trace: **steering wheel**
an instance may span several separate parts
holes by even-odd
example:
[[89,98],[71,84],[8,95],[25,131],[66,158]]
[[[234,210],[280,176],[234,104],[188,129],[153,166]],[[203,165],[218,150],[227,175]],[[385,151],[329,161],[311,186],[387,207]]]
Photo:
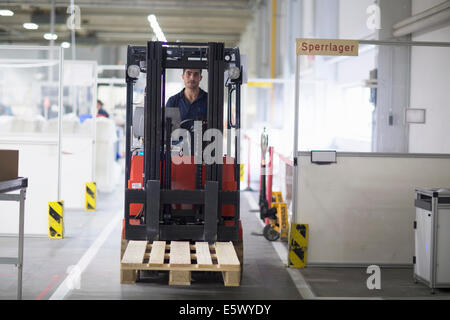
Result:
[[194,121],[201,121],[202,123],[202,131],[205,131],[207,127],[207,122],[208,121],[204,120],[186,119],[180,122],[180,128],[188,130],[191,132],[194,132]]
[[194,128],[194,119],[186,119],[180,122],[180,128],[188,130],[192,132],[193,132]]

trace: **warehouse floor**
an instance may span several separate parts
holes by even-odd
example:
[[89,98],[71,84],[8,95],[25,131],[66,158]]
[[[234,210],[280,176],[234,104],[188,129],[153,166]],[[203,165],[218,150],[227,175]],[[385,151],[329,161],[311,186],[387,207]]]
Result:
[[[65,238],[61,240],[53,240],[41,237],[26,237],[24,254],[23,299],[184,299],[254,299],[258,300],[271,299],[301,299],[300,294],[271,244],[261,236],[252,235],[252,233],[261,233],[262,229],[255,215],[248,213],[249,209],[247,201],[242,201],[242,214],[245,248],[243,280],[240,287],[224,287],[222,278],[200,273],[194,273],[191,287],[168,287],[168,273],[151,274],[142,282],[132,285],[121,285],[119,271],[120,242],[123,210],[123,190],[118,189],[114,194],[98,194],[97,212],[87,212],[80,210],[65,210]],[[15,299],[16,295],[17,275],[15,266],[0,265],[0,299]],[[13,256],[17,254],[17,239],[10,237],[0,237],[0,256]]]
[[[369,275],[361,268],[306,268],[301,270],[286,268],[284,264],[287,256],[287,244],[278,241],[270,243],[261,236],[262,224],[255,213],[257,194],[245,192],[241,194],[241,216],[244,232],[244,272],[241,287],[224,287],[221,277],[202,273],[193,273],[192,286],[168,287],[168,272],[150,273],[141,282],[131,285],[120,285],[119,280],[119,264],[121,225],[123,202],[123,189],[117,188],[116,192],[111,194],[98,194],[97,212],[87,212],[80,210],[65,211],[65,238],[61,240],[53,240],[42,237],[26,237],[25,241],[23,287],[23,298],[34,300],[59,299],[160,299],[168,300],[181,299],[203,300],[212,299],[250,299],[259,300],[282,299],[287,300],[304,298],[309,299],[331,298],[336,299],[356,298],[373,299],[419,298],[424,299],[450,299],[450,290],[438,290],[433,296],[425,285],[412,283],[412,269],[382,269],[381,290],[367,290],[366,281]],[[14,266],[0,265],[0,299],[16,299],[17,272]],[[17,254],[17,239],[12,237],[0,237],[0,256],[13,256]]]

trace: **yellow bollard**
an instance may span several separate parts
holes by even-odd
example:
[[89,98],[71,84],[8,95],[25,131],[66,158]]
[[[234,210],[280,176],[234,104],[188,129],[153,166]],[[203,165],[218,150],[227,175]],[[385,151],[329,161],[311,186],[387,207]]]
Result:
[[289,259],[288,263],[289,267],[296,268],[305,268],[306,264],[308,240],[308,230],[309,226],[306,224],[293,224],[292,222],[291,227],[289,246]]
[[57,202],[49,202],[49,206],[48,217],[49,223],[48,234],[49,238],[54,239],[62,239],[63,237],[63,201],[59,201]]
[[89,182],[85,184],[85,210],[88,211],[96,211],[96,183],[94,182]]

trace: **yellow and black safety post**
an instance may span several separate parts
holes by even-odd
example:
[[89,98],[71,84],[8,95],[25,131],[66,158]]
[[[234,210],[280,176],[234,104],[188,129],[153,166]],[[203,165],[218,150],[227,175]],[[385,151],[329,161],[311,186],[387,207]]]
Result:
[[244,165],[242,162],[240,165],[240,181],[244,181]]
[[289,251],[288,266],[292,268],[304,268],[306,265],[307,252],[308,242],[308,228],[309,228],[308,224],[296,224],[292,223],[291,225],[289,247]]
[[58,201],[56,202],[49,202],[48,220],[49,222],[48,234],[49,238],[54,239],[62,239],[64,230],[63,229],[63,201]]
[[94,182],[89,182],[85,183],[85,210],[88,211],[95,211],[96,209],[96,183]]

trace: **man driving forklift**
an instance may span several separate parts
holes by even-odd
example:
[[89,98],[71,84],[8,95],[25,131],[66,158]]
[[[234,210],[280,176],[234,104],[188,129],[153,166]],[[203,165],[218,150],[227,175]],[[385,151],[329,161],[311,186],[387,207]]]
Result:
[[207,92],[201,89],[199,85],[202,78],[202,69],[183,69],[182,78],[186,87],[179,92],[171,97],[166,104],[166,108],[178,108],[180,113],[180,127],[187,129],[189,129],[194,125],[193,121],[197,120],[206,121],[207,117],[207,105],[208,101]]
[[[225,83],[225,71],[233,69],[242,70],[239,48],[225,48],[223,43],[164,43],[150,40],[146,46],[128,46],[126,80],[127,84],[125,170],[125,189],[122,251],[125,255],[129,243],[133,241],[200,242],[206,242],[212,245],[218,242],[232,242],[242,269],[243,247],[243,231],[240,217],[239,134],[234,138],[234,148],[225,155],[218,153],[219,158],[232,161],[207,163],[200,154],[201,163],[195,163],[195,153],[182,156],[194,160],[189,163],[175,163],[172,148],[174,140],[174,128],[188,129],[195,139],[202,136],[191,131],[191,125],[183,126],[183,120],[186,124],[199,120],[204,122],[202,128],[223,132],[225,116],[227,120],[227,129],[240,130],[240,91],[242,80],[240,70],[235,78],[229,75]],[[164,103],[166,95],[166,72],[171,69],[183,70],[184,89]],[[142,78],[141,73],[145,73],[146,84],[144,104],[134,101],[134,90],[138,80]],[[200,69],[206,69],[208,76],[207,93],[198,87],[202,78]],[[139,269],[121,270],[122,279],[129,276],[134,283]],[[228,90],[228,108],[224,108],[224,90]],[[232,101],[234,96],[235,113],[232,112]],[[198,139],[202,143],[209,143],[208,139]],[[203,145],[199,150],[204,151]]]

